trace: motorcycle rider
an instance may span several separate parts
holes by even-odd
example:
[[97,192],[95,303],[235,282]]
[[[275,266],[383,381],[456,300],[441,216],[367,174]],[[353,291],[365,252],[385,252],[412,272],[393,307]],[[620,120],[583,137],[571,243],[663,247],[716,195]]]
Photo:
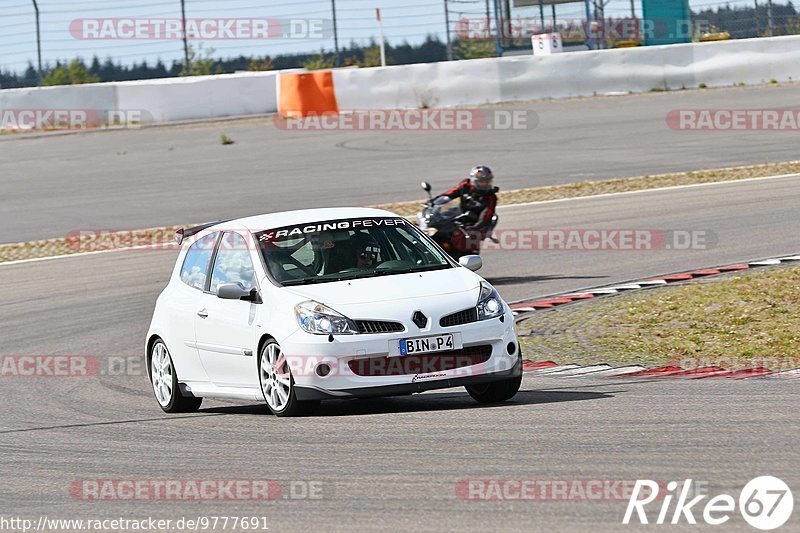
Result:
[[473,168],[468,179],[459,182],[456,186],[434,199],[435,205],[440,206],[458,198],[461,203],[461,210],[464,217],[465,230],[474,235],[478,235],[481,241],[490,235],[496,224],[493,220],[496,212],[498,188],[493,185],[494,177],[491,169],[483,164]]

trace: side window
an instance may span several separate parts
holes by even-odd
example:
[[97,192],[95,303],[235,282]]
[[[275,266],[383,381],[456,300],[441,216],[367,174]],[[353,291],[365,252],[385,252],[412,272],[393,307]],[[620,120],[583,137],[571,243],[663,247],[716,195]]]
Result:
[[212,293],[216,293],[219,285],[230,283],[240,283],[247,291],[255,287],[255,272],[247,240],[239,233],[226,232],[223,236],[214,264],[210,289]]
[[210,234],[195,242],[189,249],[185,257],[180,276],[182,281],[193,288],[204,290],[210,261],[219,232]]

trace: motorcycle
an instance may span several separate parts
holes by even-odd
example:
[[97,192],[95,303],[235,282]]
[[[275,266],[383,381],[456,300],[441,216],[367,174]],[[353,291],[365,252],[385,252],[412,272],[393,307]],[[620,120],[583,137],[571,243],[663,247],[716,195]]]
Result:
[[[465,255],[479,255],[484,237],[481,232],[467,230],[469,213],[463,213],[459,207],[450,203],[442,205],[436,205],[431,193],[432,188],[430,184],[422,181],[421,186],[428,194],[429,198],[417,216],[417,226],[424,231],[456,261]],[[498,223],[498,216],[494,215],[487,235],[491,235],[491,231]],[[469,202],[470,198],[465,199]]]

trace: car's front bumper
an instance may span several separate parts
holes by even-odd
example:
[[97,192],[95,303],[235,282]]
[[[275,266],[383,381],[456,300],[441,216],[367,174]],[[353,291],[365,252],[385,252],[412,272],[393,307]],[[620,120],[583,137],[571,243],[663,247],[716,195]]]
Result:
[[408,395],[427,391],[488,383],[505,380],[520,376],[522,372],[522,359],[520,355],[511,369],[492,373],[469,376],[446,378],[441,378],[429,381],[420,381],[390,385],[373,385],[357,388],[351,388],[346,390],[332,391],[314,387],[300,386],[295,387],[296,398],[301,401],[312,400],[339,399],[351,397],[356,398],[365,398]]
[[[327,337],[311,335],[298,331],[282,342],[282,348],[292,369],[296,394],[299,400],[401,395],[438,389],[509,379],[521,375],[521,357],[514,327],[513,315],[508,309],[503,321],[495,319],[448,328],[433,328],[423,332],[409,333],[336,336],[331,343]],[[482,347],[485,354],[491,345],[490,355],[473,364],[464,364],[464,355],[453,355],[454,360],[460,361],[456,368],[438,368],[410,365],[410,371],[371,375],[355,372],[352,364],[357,360],[388,362],[390,370],[404,365],[406,356],[389,357],[390,345],[402,339],[443,333],[459,333],[465,354],[472,352],[471,348]],[[318,372],[319,365],[327,365],[331,372],[321,377]]]

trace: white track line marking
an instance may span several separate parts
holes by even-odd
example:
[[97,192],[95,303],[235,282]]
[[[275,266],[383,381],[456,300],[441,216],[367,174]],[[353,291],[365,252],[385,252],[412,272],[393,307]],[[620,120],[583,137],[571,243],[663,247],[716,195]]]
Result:
[[623,285],[613,286],[608,289],[612,290],[620,291],[637,290],[642,288],[640,284],[626,284],[628,285]]
[[611,294],[616,294],[619,292],[617,289],[607,288],[604,288],[600,289],[592,289],[586,292],[593,294],[598,294],[602,295]]
[[646,369],[645,367],[640,365],[632,365],[630,366],[612,368],[605,370],[600,370],[586,375],[586,377],[598,377],[619,376],[623,375],[638,372]]
[[[727,185],[759,181],[798,178],[800,174],[791,174],[731,180],[696,184],[692,184],[628,191],[601,194],[568,198],[502,205],[498,206],[497,210],[548,204],[552,203],[612,197],[653,192],[658,192],[719,185]],[[23,264],[70,257],[79,257],[103,253],[119,252],[139,249],[143,247],[134,247],[109,250],[35,258],[0,263],[0,267],[5,266]]]
[[799,173],[751,178],[747,178],[739,180],[728,180],[696,184],[690,184],[637,190],[633,191],[626,191],[558,199],[537,201],[522,203],[501,205],[496,209],[508,209],[516,207],[522,207],[540,205],[562,202],[602,198],[653,192],[670,191],[683,189],[742,183],[770,180],[798,178],[800,175]]
[[643,287],[668,285],[667,281],[663,279],[659,279],[655,280],[651,280],[638,282],[637,283]]
[[554,377],[577,377],[599,371],[610,370],[612,366],[605,364],[598,365],[594,365],[559,371],[549,374]]
[[780,259],[766,259],[768,260],[757,261],[748,263],[749,266],[770,266],[782,264]]
[[555,372],[559,372],[564,370],[568,370],[572,369],[579,368],[579,365],[573,364],[568,365],[561,365],[539,369],[533,370],[525,373],[528,374],[540,375],[549,374]]
[[800,369],[791,370],[779,372],[770,375],[767,377],[788,378],[796,378],[794,379],[800,378]]
[[169,245],[166,247],[153,248],[144,244],[144,246],[119,248],[117,249],[101,250],[89,252],[84,252],[54,256],[35,258],[5,262],[0,263],[0,267],[40,262],[51,260],[78,257],[83,257],[111,253],[117,252],[138,251],[142,250],[147,251],[177,251],[178,245]]

